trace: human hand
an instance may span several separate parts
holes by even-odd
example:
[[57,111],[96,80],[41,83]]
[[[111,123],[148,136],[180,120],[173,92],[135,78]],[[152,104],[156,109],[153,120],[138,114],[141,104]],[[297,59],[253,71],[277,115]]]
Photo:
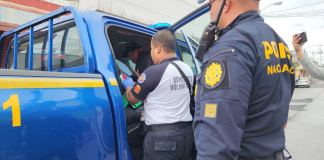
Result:
[[140,75],[139,70],[135,70],[136,77],[139,78],[141,74]]
[[298,59],[302,59],[303,57],[302,46],[305,44],[299,44],[299,42],[301,39],[301,35],[299,34],[295,34],[294,36],[293,34],[293,39],[292,43],[295,51],[297,55]]

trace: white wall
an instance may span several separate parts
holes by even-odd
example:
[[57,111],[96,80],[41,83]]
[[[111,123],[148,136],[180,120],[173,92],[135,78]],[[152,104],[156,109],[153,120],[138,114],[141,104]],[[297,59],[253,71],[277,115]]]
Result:
[[78,1],[80,0],[42,0],[45,1],[56,4],[63,6],[74,6],[74,7],[78,8],[79,3]]
[[14,24],[16,24],[20,25],[28,22],[41,16],[41,14],[28,12],[16,9],[5,7],[0,6],[0,22],[4,22]]
[[149,24],[153,24],[158,22],[162,22],[173,23],[186,15],[198,7],[195,0],[80,0],[76,1],[76,0],[69,1],[63,0],[48,0],[46,1],[62,5],[71,5],[76,7],[82,10],[99,10],[138,21],[144,23]]

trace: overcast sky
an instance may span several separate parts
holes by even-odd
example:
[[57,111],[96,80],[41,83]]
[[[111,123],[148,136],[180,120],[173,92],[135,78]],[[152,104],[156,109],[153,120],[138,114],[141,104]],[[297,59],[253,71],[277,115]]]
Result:
[[[261,9],[261,13],[265,19],[266,23],[272,26],[287,43],[291,49],[293,49],[291,43],[293,34],[303,32],[301,31],[306,31],[308,36],[308,41],[304,47],[307,48],[317,50],[319,47],[309,47],[315,45],[324,45],[324,0],[261,0],[260,9]],[[199,7],[195,0],[121,0],[78,0],[81,9],[104,8],[105,11],[142,22],[147,24],[151,24],[161,22],[173,23],[192,11]],[[200,28],[200,25],[204,26],[208,24],[198,24],[194,27]],[[282,2],[282,5],[272,5],[277,2]],[[56,2],[65,0],[46,0]]]
[[[261,14],[264,15],[265,21],[273,27],[291,47],[292,35],[306,30],[308,38],[308,42],[305,44],[305,48],[310,47],[309,49],[317,49],[319,48],[312,45],[324,45],[324,0],[281,0],[281,5],[270,5],[280,0],[261,0]],[[263,8],[267,8],[263,10]]]
[[[260,7],[261,13],[267,23],[273,27],[277,32],[286,42],[289,45],[290,49],[293,49],[291,43],[293,34],[302,32],[306,30],[308,37],[308,41],[305,45],[305,49],[306,48],[317,50],[319,47],[309,47],[315,45],[324,45],[324,0],[261,0]],[[160,22],[168,22],[172,23],[181,17],[187,14],[191,11],[197,8],[196,0],[169,0],[159,1],[155,0],[151,1],[145,0],[132,0],[140,3],[137,4],[143,4],[148,6],[153,10],[157,12],[161,12],[169,16],[165,18],[155,18]],[[277,2],[283,2],[279,5],[272,5]],[[151,2],[152,4],[147,3]],[[155,4],[160,3],[157,5]]]
[[293,49],[291,43],[293,34],[303,32],[307,32],[308,41],[303,48],[307,48],[309,50],[318,50],[319,45],[323,45],[322,49],[324,50],[324,0],[261,0],[260,6],[261,14],[267,23],[274,28],[277,33],[284,39],[289,46],[290,49]]

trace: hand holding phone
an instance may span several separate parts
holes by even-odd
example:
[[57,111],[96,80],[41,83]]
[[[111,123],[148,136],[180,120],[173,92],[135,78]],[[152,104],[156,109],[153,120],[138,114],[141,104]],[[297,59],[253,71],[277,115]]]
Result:
[[297,34],[293,35],[293,39],[292,43],[295,51],[297,55],[298,59],[302,59],[303,57],[302,46],[305,45],[303,44],[307,42],[307,39],[306,32],[304,32]]
[[301,38],[299,42],[297,43],[299,44],[303,44],[307,42],[307,37],[306,32],[303,32],[299,34],[300,39]]

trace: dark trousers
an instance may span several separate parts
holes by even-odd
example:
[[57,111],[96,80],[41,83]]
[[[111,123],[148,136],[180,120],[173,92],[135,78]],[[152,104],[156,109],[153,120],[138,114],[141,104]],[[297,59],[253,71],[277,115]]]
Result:
[[180,123],[168,124],[148,126],[148,131],[145,137],[144,142],[144,160],[191,160],[191,154],[193,143],[193,130],[191,124],[186,122],[178,122]]

